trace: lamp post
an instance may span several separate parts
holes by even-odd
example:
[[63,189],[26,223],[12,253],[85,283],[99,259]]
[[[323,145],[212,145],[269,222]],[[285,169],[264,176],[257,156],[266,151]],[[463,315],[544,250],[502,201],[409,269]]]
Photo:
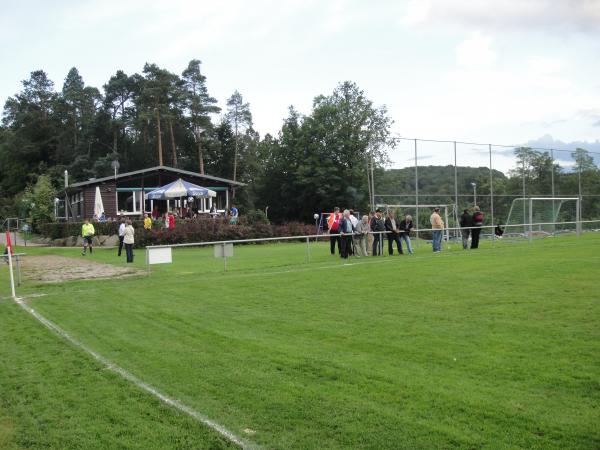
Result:
[[473,188],[474,203],[472,204],[477,205],[476,194],[476,184],[475,182],[471,182],[471,184]]

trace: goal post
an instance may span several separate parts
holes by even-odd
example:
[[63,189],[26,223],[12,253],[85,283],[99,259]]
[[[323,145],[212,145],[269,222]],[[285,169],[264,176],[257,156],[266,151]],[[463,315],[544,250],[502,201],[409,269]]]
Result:
[[581,233],[581,222],[580,199],[576,197],[522,197],[513,199],[506,222],[507,234],[521,235],[532,239],[536,236],[545,236],[574,230],[579,237]]

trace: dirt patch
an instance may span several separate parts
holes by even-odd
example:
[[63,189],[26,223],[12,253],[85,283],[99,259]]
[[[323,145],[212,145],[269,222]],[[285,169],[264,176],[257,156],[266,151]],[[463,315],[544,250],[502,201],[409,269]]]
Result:
[[143,272],[133,268],[116,266],[109,264],[99,263],[89,259],[79,259],[50,255],[47,256],[28,256],[22,259],[21,263],[23,276],[29,279],[46,282],[57,282],[73,280],[90,279],[117,278],[138,275]]

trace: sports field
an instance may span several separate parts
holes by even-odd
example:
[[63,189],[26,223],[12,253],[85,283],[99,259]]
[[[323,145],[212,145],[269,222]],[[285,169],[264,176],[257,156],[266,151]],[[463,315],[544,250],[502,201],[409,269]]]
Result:
[[[311,244],[309,257],[305,243],[237,246],[224,274],[222,262],[213,258],[211,249],[175,249],[173,265],[153,266],[149,277],[145,272],[143,252],[138,250],[136,264],[141,272],[124,278],[46,283],[26,279],[18,292],[30,306],[82,344],[154,388],[226,428],[250,447],[311,449],[521,448],[600,448],[600,233],[587,233],[580,237],[545,238],[531,243],[485,242],[479,250],[464,252],[456,244],[437,255],[422,244],[414,256],[351,259],[347,263],[330,255],[326,243]],[[9,299],[7,268],[2,263],[0,283],[0,449],[136,448],[141,449],[227,448],[236,446],[207,425],[165,404],[48,329]],[[79,249],[26,249],[29,255],[57,255],[85,261]],[[95,250],[92,260],[125,266],[113,250]]]

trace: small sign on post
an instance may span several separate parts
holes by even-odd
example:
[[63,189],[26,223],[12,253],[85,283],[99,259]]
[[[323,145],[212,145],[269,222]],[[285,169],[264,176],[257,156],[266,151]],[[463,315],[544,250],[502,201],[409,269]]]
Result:
[[156,248],[146,247],[146,260],[148,275],[150,272],[150,265],[157,264],[168,264],[172,263],[172,251],[171,247],[164,247]]
[[223,258],[224,262],[224,271],[228,270],[227,269],[227,257],[233,257],[233,243],[224,243],[220,244],[214,244],[214,258]]

